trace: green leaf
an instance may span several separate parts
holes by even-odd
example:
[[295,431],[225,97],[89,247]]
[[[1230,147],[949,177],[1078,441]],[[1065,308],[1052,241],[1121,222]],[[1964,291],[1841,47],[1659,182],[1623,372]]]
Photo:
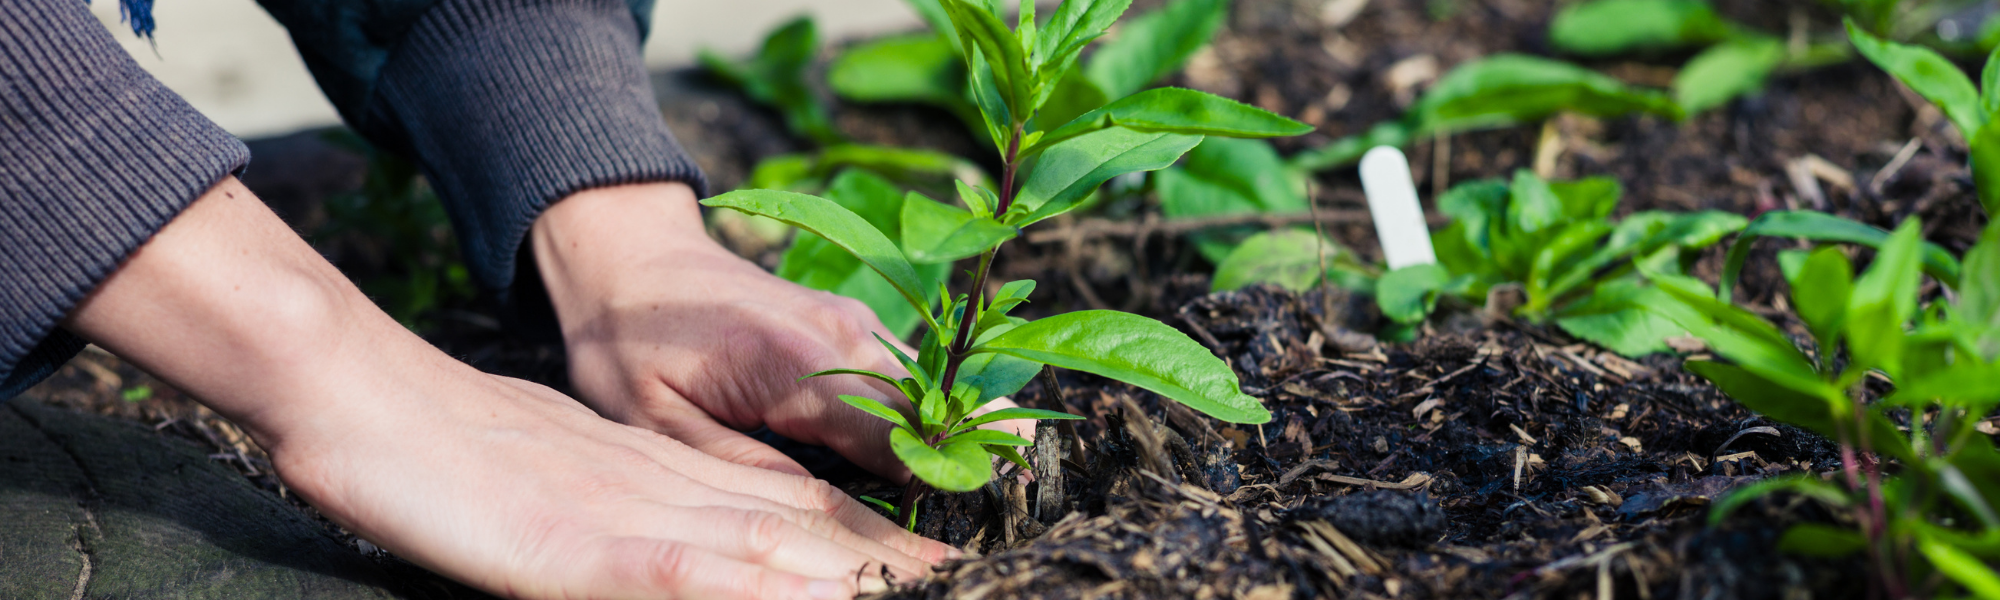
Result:
[[1844,397],[1837,388],[1823,380],[1808,358],[1777,328],[1757,315],[1715,299],[1702,283],[1689,277],[1663,273],[1643,266],[1639,268],[1660,289],[1693,310],[1668,309],[1660,310],[1694,335],[1702,339],[1717,353],[1735,362],[1743,369],[1794,391],[1827,399],[1844,407]]
[[809,374],[800,378],[800,380],[832,375],[857,375],[874,378],[900,388],[901,384],[896,378],[877,372],[860,369],[829,369]]
[[1978,92],[1971,81],[1954,63],[1928,48],[1891,42],[1864,31],[1851,20],[1845,21],[1850,40],[1861,54],[1923,97],[1939,107],[1959,128],[1969,140],[1980,132],[1986,122]]
[[1717,388],[1747,408],[1779,421],[1811,430],[1831,438],[1838,436],[1828,402],[1837,401],[1809,392],[1799,391],[1738,367],[1711,361],[1686,361],[1683,367],[1714,384]]
[[1984,361],[1993,361],[2000,352],[2000,219],[1989,223],[1976,244],[1966,252],[1958,286],[1959,300],[1952,308],[1954,324],[1966,331]]
[[1881,368],[1893,378],[1901,376],[1903,341],[1906,323],[1915,315],[1920,277],[1918,254],[1921,232],[1920,220],[1914,216],[1907,218],[1881,247],[1870,267],[1854,284],[1847,309],[1845,333],[1849,341],[1848,349],[1854,363],[1850,368]]
[[893,518],[899,510],[896,506],[878,498],[866,495],[862,495],[857,498],[884,511]]
[[1853,530],[1820,523],[1798,523],[1785,530],[1778,542],[1778,550],[1790,554],[1832,559],[1843,558],[1865,550],[1868,541],[1858,532]]
[[[1970,155],[1970,166],[1979,200],[1987,216],[2000,215],[2000,127],[1989,125],[1980,128],[1975,134],[1968,136]],[[1989,113],[1989,119],[2000,118],[2000,114]],[[1994,91],[1993,95],[2000,96],[2000,91]]]
[[943,36],[927,33],[883,38],[857,45],[842,53],[830,66],[827,76],[828,87],[843,98],[863,102],[921,102],[940,105],[970,106],[962,94],[966,80],[965,67],[953,45]]
[[[1993,118],[1996,112],[2000,112],[2000,59],[2000,46],[1996,46],[1989,53],[1981,74],[1981,81],[1979,86],[1981,91],[1981,110],[1987,117],[1990,122]],[[1988,18],[1989,24],[1996,23],[1993,19]]]
[[1918,549],[1939,571],[1983,600],[2000,600],[2000,577],[1980,559],[1960,549],[1931,536],[1924,536],[1917,541]]
[[1441,267],[1433,264],[1421,264],[1403,267],[1386,273],[1378,281],[1375,293],[1377,302],[1384,316],[1398,323],[1417,323],[1423,321],[1434,309],[1439,294],[1451,284],[1452,276]]
[[1014,407],[997,410],[973,418],[958,427],[963,428],[975,428],[988,423],[1011,420],[1033,419],[1038,420],[1080,420],[1085,417],[1062,412],[1038,409]]
[[1290,159],[1291,166],[1301,171],[1314,172],[1355,164],[1369,149],[1379,146],[1403,147],[1410,143],[1414,137],[1413,125],[1402,121],[1388,121],[1378,123],[1362,134],[1348,136],[1321,147],[1299,153]]
[[1121,24],[1115,37],[1099,46],[1084,69],[1085,74],[1111,97],[1125,96],[1179,70],[1190,57],[1209,42],[1225,23],[1229,3],[1225,0],[1174,0],[1161,9],[1139,15]]
[[976,443],[986,445],[1015,446],[1030,446],[1034,443],[1014,434],[1000,431],[980,429],[961,429],[962,433],[954,434],[944,440],[948,443]]
[[1547,186],[1561,204],[1563,212],[1568,218],[1575,220],[1601,220],[1609,218],[1622,195],[1622,187],[1614,177],[1596,176],[1570,181],[1549,181]]
[[1831,353],[1836,350],[1840,334],[1845,328],[1848,305],[1854,286],[1852,265],[1838,247],[1828,246],[1817,249],[1810,254],[1791,283],[1793,304],[1800,319],[1806,323],[1822,352]]
[[949,262],[979,254],[1017,236],[1020,231],[988,217],[977,217],[967,210],[935,201],[915,192],[910,192],[904,200],[901,217],[902,241],[905,253],[911,261],[921,264]]
[[[900,289],[844,248],[810,232],[800,232],[784,254],[776,271],[778,276],[813,289],[828,291],[859,300],[868,305],[889,330],[899,336],[906,336],[925,320],[925,311],[910,304]],[[847,170],[835,179],[828,193],[832,202],[855,213],[893,241],[899,235],[902,195],[893,184],[862,170]],[[948,274],[949,265],[925,265],[915,268],[919,282],[938,281]]]
[[809,231],[850,252],[871,268],[884,276],[912,306],[925,312],[926,321],[929,321],[923,283],[916,271],[893,243],[866,220],[836,203],[819,197],[773,190],[738,190],[703,200],[705,206],[728,208],[775,219]]
[[954,181],[956,190],[960,199],[975,216],[984,217],[994,217],[993,212],[998,202],[997,197],[989,190],[983,187],[972,186],[963,181]]
[[1991,383],[2000,380],[2000,365],[1971,361],[1965,361],[1915,377],[1908,377],[1898,382],[1896,391],[1882,400],[1886,405],[1918,408],[1935,401],[1948,401],[1954,405],[1972,409],[1977,414],[1982,414],[1996,405],[2000,405],[2000,387]]
[[[1889,233],[1878,228],[1825,213],[1810,211],[1770,211],[1760,216],[1743,229],[1728,254],[1721,277],[1717,297],[1725,302],[1729,301],[1734,283],[1748,258],[1752,242],[1759,237],[1789,237],[1824,242],[1843,242],[1878,247],[1887,241]],[[1925,242],[1923,246],[1922,262],[1924,272],[1948,287],[1958,282],[1960,267],[1953,255],[1939,246]]]
[[996,445],[986,445],[982,447],[989,453],[993,455],[1004,459],[1014,464],[1025,472],[1029,472],[1033,469],[1022,456],[1012,447]]
[[1561,51],[1587,56],[1604,57],[1628,53],[1672,50],[1722,41],[1731,35],[1733,28],[1720,17],[1703,0],[1596,0],[1571,4],[1559,11],[1549,25],[1550,44]]
[[1083,135],[1058,144],[1046,150],[1019,190],[1012,206],[1001,221],[1017,227],[1023,227],[1073,208],[1105,181],[1126,173],[1157,170],[1167,167],[1201,141],[1203,137],[1166,133],[1145,133],[1115,128]]
[[1508,222],[1512,229],[1528,233],[1533,233],[1570,220],[1568,211],[1549,183],[1526,169],[1517,169],[1514,174],[1506,207]]
[[1016,393],[1035,378],[1042,366],[1032,361],[1016,357],[996,354],[981,354],[966,358],[960,367],[957,384],[973,386],[981,391],[973,406],[979,406],[998,398]]
[[1500,54],[1461,65],[1445,75],[1404,116],[1418,138],[1437,131],[1460,131],[1536,121],[1562,111],[1606,118],[1644,112],[1679,120],[1685,115],[1677,104],[1660,93],[1632,88],[1613,78],[1570,63],[1519,54]]
[[1131,95],[1079,116],[1047,134],[1034,146],[1023,150],[1022,157],[1032,156],[1053,145],[1077,136],[1112,127],[1118,127],[1143,132],[1161,132],[1236,138],[1259,138],[1301,135],[1313,131],[1313,127],[1259,108],[1201,91],[1167,87],[1148,90]]
[[[1168,219],[1185,219],[1243,214],[1298,214],[1310,210],[1305,195],[1305,183],[1298,172],[1285,168],[1283,161],[1269,144],[1261,141],[1220,138],[1206,138],[1190,151],[1184,165],[1156,174],[1155,187],[1160,199],[1162,211]],[[1220,263],[1240,240],[1258,229],[1245,226],[1202,232],[1192,237],[1199,251],[1211,262]]]
[[[1034,132],[1046,133],[1087,113],[1105,107],[1112,98],[1076,70],[1072,70],[1049,88],[1050,92],[1030,123],[1028,129]],[[1051,141],[1045,137],[1032,139],[1024,139],[1019,157],[1023,158],[1034,156]]]
[[[905,369],[927,389],[934,387],[938,384],[932,374],[919,363],[910,357],[894,344],[877,334],[873,334],[880,344],[890,352]],[[913,403],[920,399],[912,398]]]
[[997,313],[1004,315],[1016,305],[1027,302],[1028,297],[1036,287],[1036,282],[1032,280],[1017,280],[1002,285],[1000,289],[988,299],[988,305],[986,309],[989,314]]
[[[1028,57],[1012,31],[984,6],[973,5],[963,0],[941,0],[960,38],[962,47],[976,47],[990,69],[994,85],[1013,118],[1021,118],[1032,113],[1039,86],[1032,79],[1034,70],[1027,64]],[[976,73],[980,70],[970,60],[971,52],[967,52],[967,67]]]
[[1665,339],[1685,332],[1673,318],[1650,308],[1667,304],[1664,292],[1628,277],[1598,285],[1587,297],[1556,312],[1556,324],[1573,336],[1596,344],[1628,357],[1636,357],[1668,350]]
[[1223,361],[1183,333],[1152,319],[1114,311],[1090,310],[1058,315],[1027,323],[974,348],[975,352],[997,352],[1059,367],[1083,371],[1129,383],[1154,392],[1216,418],[1235,423],[1263,423],[1271,418],[1258,399],[1241,393],[1237,377]]
[[1711,526],[1719,524],[1738,508],[1758,498],[1780,491],[1798,494],[1821,501],[1835,507],[1848,507],[1852,501],[1847,494],[1836,485],[1819,479],[1811,473],[1803,473],[1778,476],[1752,483],[1732,491],[1712,505],[1707,523]]
[[1072,67],[1085,45],[1101,36],[1129,8],[1130,0],[1065,0],[1045,25],[1035,41],[1033,56],[1038,58],[1040,70],[1053,80],[1058,78]]
[[1303,291],[1319,283],[1324,274],[1321,270],[1323,264],[1330,268],[1337,263],[1354,264],[1352,252],[1308,229],[1292,228],[1259,233],[1245,240],[1218,264],[1213,278],[1212,291],[1228,291],[1259,283],[1271,283],[1292,291]]
[[916,431],[903,414],[874,399],[844,394],[837,397],[847,404],[891,423],[901,428]]
[[910,469],[914,475],[936,488],[945,491],[962,492],[975,490],[992,479],[991,460],[977,443],[947,443],[939,448],[932,448],[906,430],[898,428],[891,430],[890,439],[892,450]]
[[1713,46],[1688,61],[1677,74],[1672,85],[1675,99],[1687,113],[1692,114],[1720,106],[1737,97],[1761,91],[1769,75],[1786,59],[1786,49],[1783,40],[1760,36],[1734,40]]
[[799,17],[778,28],[766,38],[759,53],[747,62],[736,62],[704,50],[699,57],[705,67],[742,88],[753,100],[779,108],[791,131],[821,144],[837,144],[844,139],[833,126],[825,107],[819,103],[805,80],[805,73],[817,49],[816,27],[810,17]]

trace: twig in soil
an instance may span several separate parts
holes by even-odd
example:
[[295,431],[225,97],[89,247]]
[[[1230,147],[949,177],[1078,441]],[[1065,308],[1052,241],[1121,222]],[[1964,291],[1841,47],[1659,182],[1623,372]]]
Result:
[[1474,358],[1471,363],[1454,371],[1427,383],[1423,386],[1412,391],[1399,395],[1397,399],[1404,399],[1434,392],[1437,385],[1450,381],[1484,364],[1484,357]]
[[[1263,224],[1274,228],[1288,225],[1313,223],[1314,215],[1310,211],[1301,213],[1247,214],[1150,222],[1094,218],[1078,220],[1073,223],[1029,233],[1025,239],[1031,244],[1044,244],[1054,242],[1067,242],[1074,238],[1079,241],[1102,237],[1136,237],[1142,233],[1175,236],[1214,228]],[[1366,210],[1336,210],[1322,218],[1335,223],[1367,223],[1370,218]]]
[[1734,434],[1712,452],[1710,453],[1710,457],[1715,457],[1719,455],[1738,439],[1749,434],[1761,434],[1775,436],[1782,436],[1781,432],[1774,427],[1768,426],[1759,426],[1745,429]]
[[1922,140],[1919,136],[1908,141],[1894,156],[1890,162],[1877,172],[1870,182],[1869,189],[1871,195],[1880,197],[1887,182],[1900,172],[1903,167],[1907,164],[1922,145]]
[[1316,474],[1315,479],[1328,482],[1354,486],[1403,491],[1415,489],[1426,486],[1433,481],[1433,477],[1427,474],[1418,472],[1409,474],[1403,481],[1394,483],[1382,481],[1329,474]]
[[1196,335],[1213,353],[1227,361],[1228,359],[1224,352],[1223,346],[1220,341],[1190,316],[1184,307],[1177,316],[1193,330]]

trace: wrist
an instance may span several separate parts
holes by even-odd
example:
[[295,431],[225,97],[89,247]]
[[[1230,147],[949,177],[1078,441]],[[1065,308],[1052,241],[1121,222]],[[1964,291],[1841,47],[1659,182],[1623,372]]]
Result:
[[662,182],[598,188],[577,192],[550,206],[532,225],[529,244],[566,339],[570,339],[643,282],[636,280],[657,273],[656,268],[733,256],[707,236],[695,192],[683,182]]

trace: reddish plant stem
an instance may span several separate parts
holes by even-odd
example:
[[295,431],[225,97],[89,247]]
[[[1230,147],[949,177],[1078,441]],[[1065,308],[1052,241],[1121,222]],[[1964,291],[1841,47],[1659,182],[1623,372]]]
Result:
[[[999,248],[995,247],[982,255],[959,327],[947,349],[947,365],[940,382],[941,401],[949,402],[957,374],[967,355],[971,342],[970,333],[976,324],[991,263]],[[993,216],[997,218],[1006,213],[1014,198],[1014,182],[1018,168],[1018,154],[1023,130],[1018,124],[1014,127],[1004,162],[1002,182]],[[899,502],[897,517],[905,522],[906,527],[914,531],[914,511],[920,499],[930,487],[913,474]],[[940,432],[924,442],[935,446],[944,432]]]

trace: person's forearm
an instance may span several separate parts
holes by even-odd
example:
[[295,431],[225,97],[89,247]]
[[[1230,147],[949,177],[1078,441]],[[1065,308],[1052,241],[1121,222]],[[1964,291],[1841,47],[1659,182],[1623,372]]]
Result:
[[261,444],[275,451],[302,422],[326,418],[332,407],[315,405],[327,395],[313,393],[342,386],[342,378],[354,375],[330,366],[372,363],[386,353],[421,342],[387,319],[337,271],[320,257],[234,178],[226,178],[169,223],[95,290],[70,316],[64,326],[193,394],[215,410],[247,427]]

